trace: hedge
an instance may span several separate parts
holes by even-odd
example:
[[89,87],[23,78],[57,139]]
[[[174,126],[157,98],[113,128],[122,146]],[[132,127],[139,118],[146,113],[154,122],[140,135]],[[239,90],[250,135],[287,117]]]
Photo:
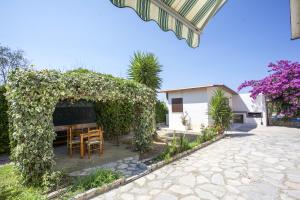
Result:
[[0,86],[0,154],[3,153],[5,153],[9,151],[9,140],[8,123],[7,106],[7,102],[5,98],[5,91],[6,91],[4,86]]
[[133,112],[134,106],[128,102],[121,102],[115,101],[113,102],[99,102],[95,104],[95,109],[97,117],[97,123],[103,127],[105,132],[105,137],[109,139],[115,139],[118,145],[119,143],[119,136],[129,134],[133,126],[134,118],[134,114]]
[[99,102],[119,101],[120,102],[125,101],[134,105],[134,134],[133,143],[139,151],[143,152],[150,147],[152,140],[151,136],[154,130],[154,113],[155,93],[150,89],[136,82],[119,78],[115,78],[109,75],[93,73],[93,72],[80,74],[76,73],[63,73],[52,70],[45,70],[39,71],[18,69],[10,73],[6,88],[7,90],[6,96],[9,106],[8,110],[11,135],[11,139],[15,146],[12,150],[12,158],[16,163],[20,170],[26,182],[33,184],[40,184],[43,179],[45,179],[44,175],[52,172],[55,163],[53,159],[53,141],[55,137],[52,115],[56,105],[59,101],[66,100],[72,101],[83,100]]

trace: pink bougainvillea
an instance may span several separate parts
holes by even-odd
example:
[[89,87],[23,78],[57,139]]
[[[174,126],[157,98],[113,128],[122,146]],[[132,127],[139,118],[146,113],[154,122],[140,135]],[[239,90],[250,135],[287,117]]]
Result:
[[258,94],[264,94],[268,100],[272,102],[276,106],[278,113],[283,115],[286,117],[293,117],[299,115],[300,111],[300,63],[283,60],[274,63],[270,63],[268,67],[271,69],[269,71],[271,74],[261,80],[254,80],[246,81],[238,87],[239,92],[242,88],[249,87],[253,87],[250,91],[252,98],[256,98]]

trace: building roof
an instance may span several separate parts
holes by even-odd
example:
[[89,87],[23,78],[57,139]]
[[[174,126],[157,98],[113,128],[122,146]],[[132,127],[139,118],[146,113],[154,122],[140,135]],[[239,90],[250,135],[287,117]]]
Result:
[[237,95],[238,93],[233,90],[225,85],[223,84],[209,84],[211,85],[206,85],[191,87],[182,88],[172,89],[162,90],[158,92],[161,93],[168,93],[182,91],[191,90],[207,88],[212,87],[217,87],[221,88],[227,92],[233,94],[233,95]]

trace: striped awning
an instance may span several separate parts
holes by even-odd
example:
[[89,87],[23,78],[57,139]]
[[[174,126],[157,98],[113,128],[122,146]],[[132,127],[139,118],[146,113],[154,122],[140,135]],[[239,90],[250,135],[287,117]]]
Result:
[[300,0],[290,0],[291,19],[291,27],[292,39],[296,39],[300,38]]
[[167,31],[171,30],[175,33],[178,39],[185,39],[190,47],[196,48],[199,44],[199,36],[208,22],[216,13],[227,0],[110,0],[113,4],[120,8],[127,7],[133,8],[142,20],[146,21],[155,20],[162,30]]

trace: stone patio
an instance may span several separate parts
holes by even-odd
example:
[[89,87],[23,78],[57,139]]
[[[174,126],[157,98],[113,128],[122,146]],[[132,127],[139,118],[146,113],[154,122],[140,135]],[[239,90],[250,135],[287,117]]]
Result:
[[147,166],[139,161],[139,156],[133,156],[135,157],[130,157],[113,162],[108,163],[94,167],[81,170],[70,173],[71,176],[83,176],[87,175],[96,170],[102,168],[111,169],[120,172],[127,178],[141,173],[146,170],[147,170]]
[[79,151],[73,153],[73,157],[69,157],[67,153],[67,149],[66,145],[58,146],[60,147],[55,147],[54,151],[55,155],[54,159],[56,163],[56,169],[63,169],[65,172],[70,173],[86,169],[87,170],[95,167],[99,167],[106,164],[113,163],[118,161],[122,162],[123,159],[131,157],[138,157],[138,153],[131,150],[128,145],[124,144],[117,146],[109,142],[105,142],[104,148],[104,152],[100,157],[98,152],[93,152],[89,160],[87,154],[84,158],[80,158]]
[[217,142],[188,156],[151,173],[126,185],[94,198],[94,200],[107,199],[145,200],[149,199],[166,200],[172,200],[181,199],[185,200],[208,199],[214,199],[243,200],[247,199],[260,200],[283,200],[300,199],[300,130],[296,129],[280,127],[262,127],[243,132],[231,132],[228,137]]

